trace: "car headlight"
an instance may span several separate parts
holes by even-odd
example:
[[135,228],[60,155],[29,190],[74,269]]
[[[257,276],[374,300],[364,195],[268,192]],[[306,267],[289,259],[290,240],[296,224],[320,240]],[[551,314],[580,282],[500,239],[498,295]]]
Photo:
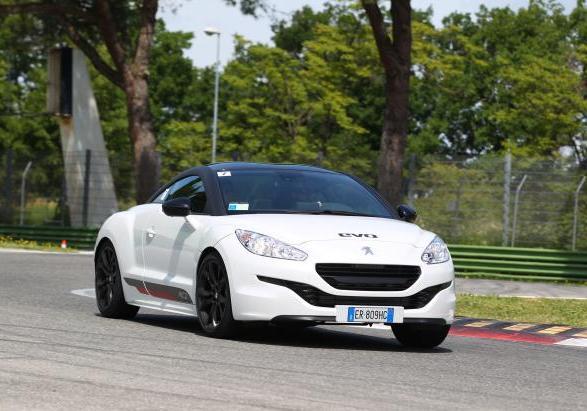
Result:
[[442,239],[436,236],[426,248],[423,253],[421,257],[422,261],[428,264],[433,264],[442,263],[450,260],[450,254],[447,246]]
[[307,254],[304,252],[290,245],[284,243],[274,238],[261,234],[245,230],[238,229],[234,232],[242,245],[249,251],[257,255],[290,260],[302,261],[307,258]]

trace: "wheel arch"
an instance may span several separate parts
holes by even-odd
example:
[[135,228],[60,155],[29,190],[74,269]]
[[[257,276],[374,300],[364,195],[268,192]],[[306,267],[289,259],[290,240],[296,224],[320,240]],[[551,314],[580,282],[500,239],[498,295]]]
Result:
[[212,246],[207,246],[201,253],[197,263],[196,270],[196,279],[197,277],[197,272],[199,271],[201,264],[206,256],[210,254],[214,254],[218,255],[224,262],[224,259],[220,252],[214,247]]
[[194,301],[196,301],[197,278],[200,267],[203,261],[208,255],[213,254],[217,255],[222,261],[225,267],[229,280],[229,284],[231,288],[231,293],[233,285],[230,279],[231,275],[227,267],[226,260],[225,256],[221,253],[219,249],[218,249],[213,246],[207,246],[201,253],[196,266],[196,270],[194,274]]
[[137,242],[138,238],[133,230],[135,219],[135,213],[127,211],[112,214],[102,225],[97,236],[93,254],[96,256],[99,250],[107,241],[111,243],[115,250],[122,277],[131,273],[135,274],[141,272],[141,268],[143,263],[141,259],[142,254],[137,249]]
[[114,245],[111,239],[107,236],[102,236],[104,237],[100,238],[95,247],[94,257],[94,261],[95,261],[102,246],[103,247],[106,243],[110,243],[114,248]]

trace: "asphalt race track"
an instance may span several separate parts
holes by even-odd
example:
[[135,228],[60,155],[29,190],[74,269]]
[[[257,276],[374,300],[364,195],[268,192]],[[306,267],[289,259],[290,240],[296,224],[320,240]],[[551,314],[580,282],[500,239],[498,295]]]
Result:
[[440,349],[421,352],[406,350],[399,346],[387,330],[346,327],[318,327],[300,330],[287,330],[275,327],[253,327],[237,340],[216,340],[204,337],[193,319],[142,310],[134,321],[110,320],[99,316],[93,299],[72,294],[71,290],[93,287],[92,256],[0,252],[0,409],[184,409],[188,408],[241,409],[253,408],[304,409],[579,409],[585,406],[587,398],[587,349],[528,344],[450,336]]

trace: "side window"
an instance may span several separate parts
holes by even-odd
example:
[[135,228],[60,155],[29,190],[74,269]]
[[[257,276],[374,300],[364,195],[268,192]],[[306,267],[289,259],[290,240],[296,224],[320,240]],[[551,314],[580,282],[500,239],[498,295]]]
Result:
[[169,193],[171,187],[168,187],[153,200],[152,203],[163,203],[166,199]]
[[184,197],[189,198],[191,202],[191,210],[197,213],[201,213],[205,211],[206,201],[206,195],[203,182],[200,177],[195,176],[191,176],[180,180],[175,183],[158,196],[154,202],[161,203],[167,200]]

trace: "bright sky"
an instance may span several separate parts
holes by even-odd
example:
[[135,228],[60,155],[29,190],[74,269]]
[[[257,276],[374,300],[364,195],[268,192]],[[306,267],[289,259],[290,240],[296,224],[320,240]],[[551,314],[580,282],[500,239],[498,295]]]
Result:
[[[169,7],[165,7],[166,1],[162,2],[163,10],[160,15],[166,23],[168,30],[175,31],[191,31],[196,35],[192,47],[187,53],[197,66],[202,67],[211,65],[215,62],[216,44],[216,36],[208,37],[203,32],[206,27],[215,27],[221,31],[221,59],[223,64],[232,57],[233,47],[233,35],[239,34],[250,40],[257,42],[270,43],[272,34],[270,27],[272,22],[269,17],[254,18],[249,16],[243,16],[238,8],[226,6],[223,0],[167,0],[167,4],[171,3],[179,5],[174,13]],[[431,5],[434,11],[434,23],[438,26],[444,16],[454,11],[469,12],[474,13],[482,3],[489,8],[509,6],[514,9],[527,6],[529,0],[488,0],[484,1],[476,0],[412,0],[412,7],[418,9],[424,9]],[[286,18],[288,14],[308,4],[316,9],[320,9],[325,0],[268,0],[279,12],[276,16],[280,18]],[[574,6],[577,0],[559,0],[570,11]]]

